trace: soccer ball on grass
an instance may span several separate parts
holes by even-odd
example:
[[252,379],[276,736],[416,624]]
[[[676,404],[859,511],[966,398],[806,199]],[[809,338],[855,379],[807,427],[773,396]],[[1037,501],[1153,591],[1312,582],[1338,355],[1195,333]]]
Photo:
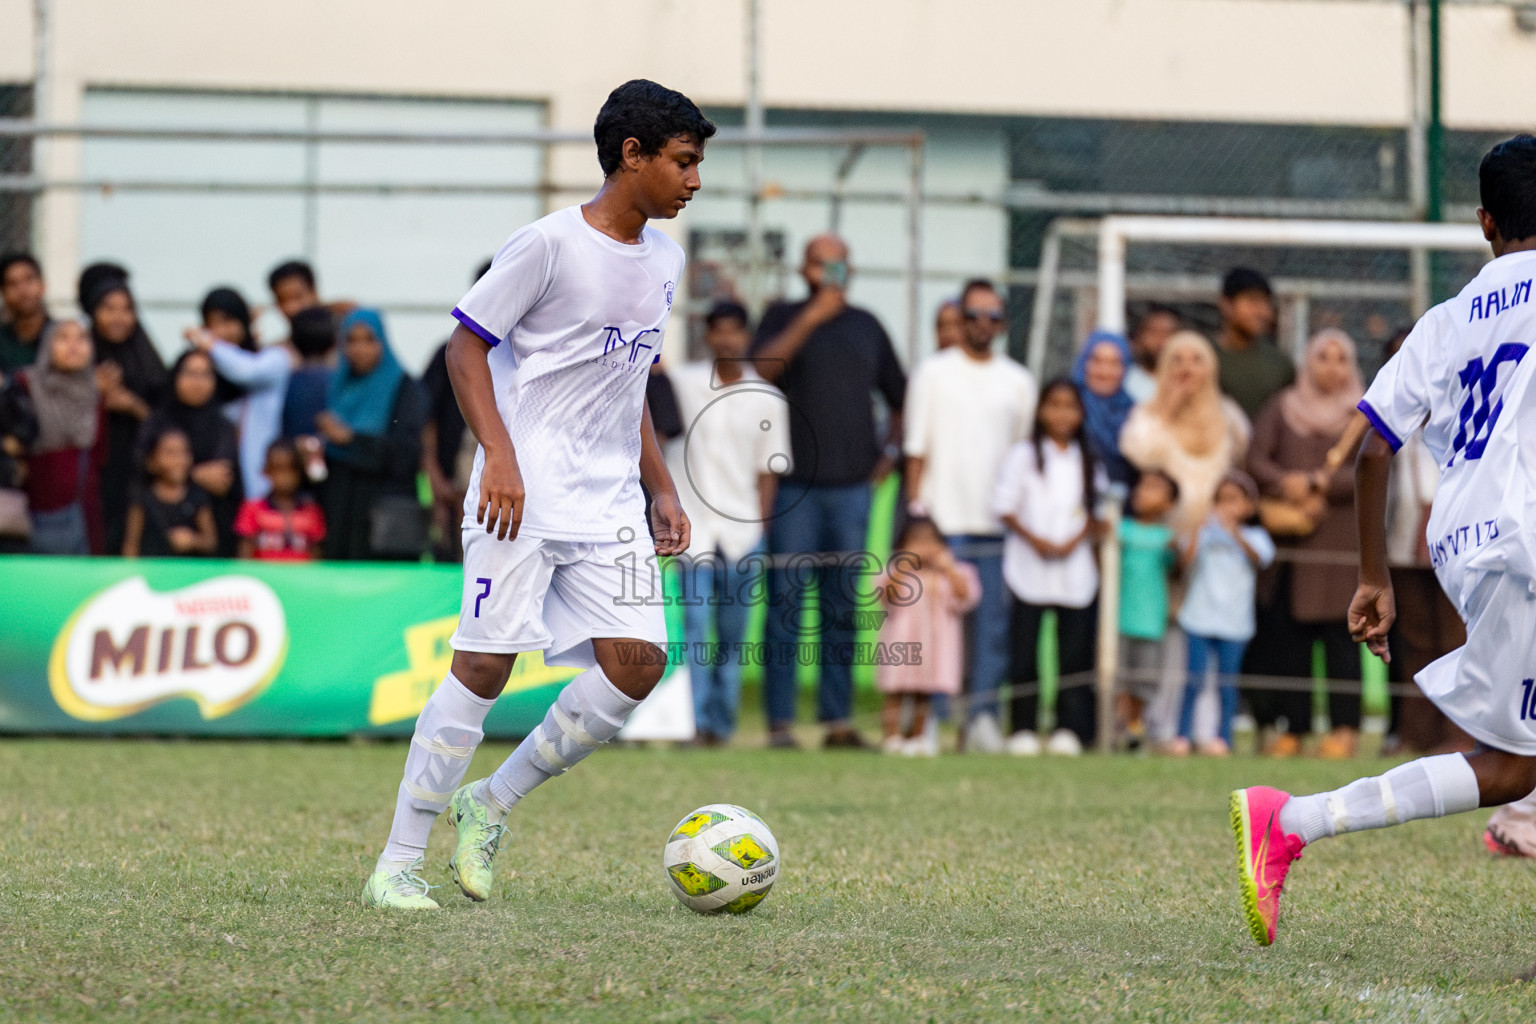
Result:
[[672,892],[685,906],[704,915],[724,911],[735,914],[746,913],[764,899],[778,878],[780,859],[777,841],[768,826],[755,814],[734,804],[710,804],[691,812],[671,832],[664,849],[663,864]]

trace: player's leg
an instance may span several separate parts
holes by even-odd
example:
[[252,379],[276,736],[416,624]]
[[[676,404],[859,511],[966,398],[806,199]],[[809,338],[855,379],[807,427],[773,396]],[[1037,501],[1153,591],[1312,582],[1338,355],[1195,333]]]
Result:
[[597,664],[580,673],[566,685],[544,719],[493,774],[469,790],[477,802],[487,805],[494,816],[503,820],[517,803],[545,781],[565,773],[619,733],[628,716],[661,679],[666,667],[666,650],[649,640],[630,638],[595,638],[591,642]]
[[1530,687],[1527,667],[1536,656],[1536,601],[1523,578],[1488,573],[1476,581],[1465,605],[1469,620],[1467,644],[1426,668],[1417,678],[1425,693],[1465,728],[1482,734],[1486,742],[1470,755],[1455,753],[1423,758],[1392,769],[1380,777],[1361,779],[1333,792],[1297,797],[1264,786],[1233,792],[1230,807],[1243,881],[1242,895],[1251,930],[1261,945],[1273,941],[1280,891],[1288,869],[1305,845],[1325,837],[1522,800],[1536,789],[1536,746],[1529,723]]
[[1485,830],[1484,841],[1489,850],[1496,855],[1531,858],[1536,860],[1536,791],[1525,797],[1498,809],[1491,818]]
[[[374,906],[435,908],[414,868],[423,858],[433,821],[452,803],[475,750],[483,736],[483,722],[508,679],[517,652],[542,648],[550,637],[537,613],[552,570],[538,539],[499,541],[479,529],[464,530],[465,573],[459,626],[449,643],[456,650],[449,673],[428,699],[417,720],[399,789],[390,835],[364,893],[364,902]],[[481,844],[500,844],[500,827],[489,829]],[[462,840],[465,827],[456,819]]]
[[555,545],[557,561],[543,605],[543,617],[551,635],[545,662],[552,665],[572,665],[584,669],[564,687],[545,717],[492,775],[460,788],[452,800],[460,831],[459,862],[454,878],[466,895],[480,901],[488,896],[492,882],[491,861],[497,848],[476,846],[481,837],[500,829],[516,804],[544,782],[569,770],[619,733],[626,719],[662,678],[667,664],[667,634],[660,581],[648,536],[630,531],[624,543]]
[[460,787],[452,795],[450,816],[458,831],[458,844],[450,866],[452,877],[465,896],[480,902],[488,898],[493,886],[493,860],[506,836],[505,821],[512,808],[534,788],[567,771],[617,734],[630,714],[663,675],[667,651],[645,640],[594,640],[598,664],[574,677],[562,690],[545,717],[491,776]]
[[1483,747],[1469,755],[1449,754],[1423,758],[1395,767],[1379,777],[1363,778],[1330,792],[1297,797],[1268,787],[1253,787],[1232,793],[1230,811],[1242,873],[1244,905],[1254,939],[1265,946],[1274,940],[1281,889],[1291,864],[1300,856],[1304,846],[1323,838],[1473,810],[1480,806],[1496,806],[1516,800],[1536,790],[1536,758]]

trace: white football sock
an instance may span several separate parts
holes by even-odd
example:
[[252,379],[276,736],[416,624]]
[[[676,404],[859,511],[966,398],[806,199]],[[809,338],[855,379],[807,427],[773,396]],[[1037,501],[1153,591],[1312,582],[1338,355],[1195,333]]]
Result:
[[390,836],[377,867],[394,872],[423,856],[432,823],[444,809],[461,782],[475,749],[483,737],[482,723],[495,701],[473,695],[451,672],[429,698],[417,720],[397,798],[396,810]]
[[490,778],[477,786],[475,797],[504,814],[533,789],[555,775],[562,774],[617,734],[629,715],[640,704],[614,687],[600,667],[594,667],[577,676],[564,688],[544,719]]
[[1423,758],[1393,768],[1380,777],[1364,778],[1332,792],[1291,798],[1281,809],[1279,823],[1283,831],[1300,836],[1308,844],[1322,837],[1383,827],[1417,819],[1437,817],[1473,810],[1480,805],[1480,793],[1476,776],[1465,757],[1460,753]]

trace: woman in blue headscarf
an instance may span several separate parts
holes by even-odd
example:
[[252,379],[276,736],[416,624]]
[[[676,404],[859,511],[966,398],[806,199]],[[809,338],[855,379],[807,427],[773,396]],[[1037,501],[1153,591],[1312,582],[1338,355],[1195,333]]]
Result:
[[1125,388],[1125,378],[1133,359],[1127,340],[1120,334],[1105,330],[1095,330],[1086,341],[1073,366],[1071,378],[1080,388],[1085,411],[1085,428],[1092,452],[1113,483],[1129,487],[1135,476],[1135,471],[1119,450],[1119,434],[1135,403]]
[[328,474],[323,494],[327,525],[326,556],[340,559],[417,558],[425,541],[421,506],[416,497],[416,479],[420,458],[420,436],[425,417],[425,402],[415,381],[406,374],[390,347],[380,313],[370,309],[356,309],[343,320],[339,329],[340,357],[327,390],[327,408],[316,417],[316,427],[326,442]]

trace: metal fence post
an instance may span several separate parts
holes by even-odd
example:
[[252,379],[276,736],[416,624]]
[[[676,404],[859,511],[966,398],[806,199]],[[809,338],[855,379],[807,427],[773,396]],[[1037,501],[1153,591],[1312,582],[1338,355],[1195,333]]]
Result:
[[1121,497],[1112,494],[1103,502],[1101,519],[1104,525],[1105,533],[1100,545],[1100,578],[1096,670],[1096,683],[1098,698],[1097,750],[1102,753],[1113,752],[1115,720],[1114,698],[1119,667],[1119,623],[1121,568],[1120,524],[1122,515]]

